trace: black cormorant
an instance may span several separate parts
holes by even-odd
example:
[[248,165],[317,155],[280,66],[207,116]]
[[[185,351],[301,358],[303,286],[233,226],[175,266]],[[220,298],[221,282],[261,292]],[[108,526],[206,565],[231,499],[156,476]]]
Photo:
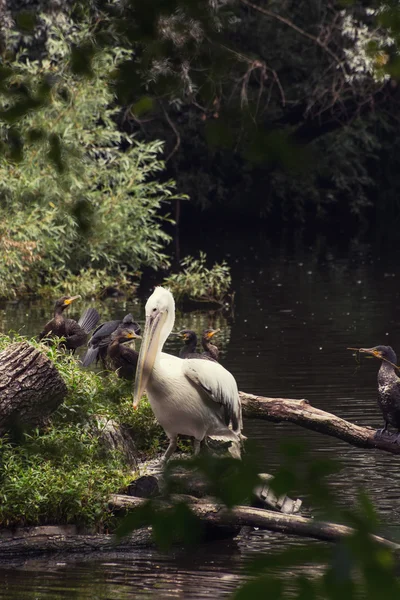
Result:
[[220,330],[204,330],[202,338],[202,345],[205,351],[206,352],[200,353],[196,352],[197,342],[197,335],[193,330],[184,329],[177,334],[184,340],[184,344],[179,353],[179,357],[184,359],[193,358],[216,361],[217,362],[218,352],[218,348],[210,343],[211,337]]
[[88,343],[88,348],[86,353],[82,360],[82,365],[86,367],[93,363],[96,359],[96,365],[100,359],[105,370],[107,368],[106,359],[108,346],[111,341],[111,334],[115,332],[119,326],[124,325],[129,328],[132,328],[136,335],[140,335],[141,330],[137,322],[134,321],[132,315],[128,314],[122,320],[115,320],[106,322],[98,326],[96,330],[93,333]]
[[217,346],[211,343],[211,338],[221,330],[219,329],[207,329],[203,331],[202,338],[202,346],[204,350],[204,355],[218,362],[219,354],[219,350]]
[[107,354],[111,362],[119,377],[129,380],[133,380],[135,376],[136,368],[139,356],[138,352],[130,348],[124,346],[124,343],[140,337],[134,330],[133,326],[120,325],[111,335],[111,341],[108,345],[107,350]]
[[74,319],[65,318],[63,313],[69,306],[72,302],[81,297],[79,295],[75,296],[64,296],[57,300],[55,304],[54,317],[44,327],[42,331],[39,335],[39,340],[56,336],[65,338],[61,345],[75,353],[75,349],[85,344],[88,334],[96,325],[99,319],[99,313],[93,308],[87,308],[84,312],[77,323]]
[[395,372],[395,368],[397,361],[397,357],[391,346],[379,346],[371,348],[360,348],[360,352],[370,354],[375,357],[382,360],[378,375],[378,403],[383,414],[385,424],[383,429],[378,430],[377,434],[381,435],[386,433],[389,424],[396,428],[400,435],[400,379]]
[[183,347],[181,348],[179,353],[179,357],[183,359],[190,358],[198,358],[201,356],[196,352],[197,342],[197,336],[195,332],[191,330],[185,329],[177,333],[183,339],[184,343]]

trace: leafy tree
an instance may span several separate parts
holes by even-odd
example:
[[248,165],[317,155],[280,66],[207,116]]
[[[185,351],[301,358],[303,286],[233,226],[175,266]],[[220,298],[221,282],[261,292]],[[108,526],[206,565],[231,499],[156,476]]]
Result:
[[[0,266],[0,294],[6,296],[26,291],[36,291],[38,286],[66,286],[78,274],[77,284],[82,283],[83,292],[92,293],[102,284],[135,275],[143,265],[159,268],[168,264],[164,248],[170,237],[161,229],[164,220],[158,212],[162,204],[175,199],[173,182],[160,183],[155,177],[164,167],[159,157],[162,142],[141,143],[119,131],[115,121],[114,95],[109,82],[112,73],[128,53],[120,49],[107,50],[97,54],[92,64],[93,76],[89,79],[73,74],[69,67],[69,44],[86,38],[89,34],[87,29],[74,28],[71,23],[64,22],[62,27],[50,27],[46,43],[47,57],[33,62],[21,48],[7,75],[0,98],[1,114],[0,137],[4,151],[0,157],[0,194],[1,202],[0,245],[4,259]],[[15,118],[28,99],[33,106],[18,121],[17,131]]]

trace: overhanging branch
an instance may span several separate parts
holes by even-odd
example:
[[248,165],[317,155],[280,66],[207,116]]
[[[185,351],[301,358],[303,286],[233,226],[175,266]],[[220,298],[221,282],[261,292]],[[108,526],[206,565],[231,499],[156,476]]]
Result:
[[243,392],[239,392],[242,404],[243,415],[248,418],[262,419],[275,422],[282,422],[287,421],[314,431],[340,439],[352,445],[368,449],[377,449],[394,454],[400,454],[400,445],[395,440],[395,436],[388,436],[376,437],[376,430],[370,427],[359,426],[330,413],[314,407],[305,399],[300,400],[283,398],[272,398],[257,396]]

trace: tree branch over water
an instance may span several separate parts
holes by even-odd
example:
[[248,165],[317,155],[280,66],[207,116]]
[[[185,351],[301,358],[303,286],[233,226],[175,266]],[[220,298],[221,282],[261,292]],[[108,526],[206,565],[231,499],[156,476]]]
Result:
[[272,398],[257,396],[243,392],[239,392],[243,410],[243,417],[261,419],[276,422],[282,422],[287,421],[314,431],[340,439],[352,445],[363,448],[379,449],[394,454],[400,454],[400,445],[395,440],[395,436],[375,437],[376,430],[370,427],[360,426],[352,423],[335,415],[314,407],[305,399]]
[[[347,526],[324,521],[319,521],[297,515],[283,514],[268,510],[246,506],[239,506],[229,509],[223,505],[216,502],[199,500],[190,496],[179,496],[178,500],[187,501],[191,510],[198,518],[216,526],[248,526],[290,534],[304,536],[327,541],[337,541],[354,533],[353,529]],[[145,499],[115,494],[110,497],[109,505],[111,509],[130,510],[142,506],[146,501]],[[373,535],[372,538],[378,543],[393,550],[399,550],[400,546],[382,537]],[[167,509],[171,507],[171,503],[160,499],[157,503],[160,509]]]

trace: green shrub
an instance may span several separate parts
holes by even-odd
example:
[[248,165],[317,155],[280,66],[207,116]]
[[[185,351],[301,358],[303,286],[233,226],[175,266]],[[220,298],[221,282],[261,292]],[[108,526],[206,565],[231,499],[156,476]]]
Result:
[[[97,54],[93,64],[93,77],[89,79],[72,74],[68,67],[69,44],[78,42],[90,33],[82,27],[69,29],[64,23],[64,30],[50,29],[46,59],[32,62],[21,52],[10,65],[13,72],[2,86],[7,85],[7,93],[0,92],[0,110],[6,120],[0,122],[0,144],[7,148],[13,133],[12,110],[18,112],[19,103],[26,93],[35,99],[36,107],[19,121],[19,137],[16,143],[22,152],[0,152],[0,296],[10,297],[55,286],[63,292],[72,278],[77,286],[82,279],[84,291],[90,294],[112,281],[129,281],[138,276],[142,266],[165,267],[168,263],[164,248],[170,237],[161,229],[164,219],[158,214],[161,204],[175,199],[173,182],[161,183],[154,178],[165,166],[158,156],[162,149],[162,142],[140,143],[118,130],[111,79],[114,71],[127,53],[119,49],[108,50]],[[51,86],[44,91],[44,73],[52,73]],[[11,86],[15,91],[11,101],[9,93]]]
[[180,262],[183,269],[180,273],[170,275],[164,281],[163,285],[167,286],[174,295],[176,300],[180,301],[186,299],[194,300],[200,302],[210,302],[222,304],[229,298],[229,291],[231,284],[230,268],[224,260],[222,263],[215,263],[211,269],[207,268],[206,263],[206,254],[201,251],[198,259],[188,256]]

